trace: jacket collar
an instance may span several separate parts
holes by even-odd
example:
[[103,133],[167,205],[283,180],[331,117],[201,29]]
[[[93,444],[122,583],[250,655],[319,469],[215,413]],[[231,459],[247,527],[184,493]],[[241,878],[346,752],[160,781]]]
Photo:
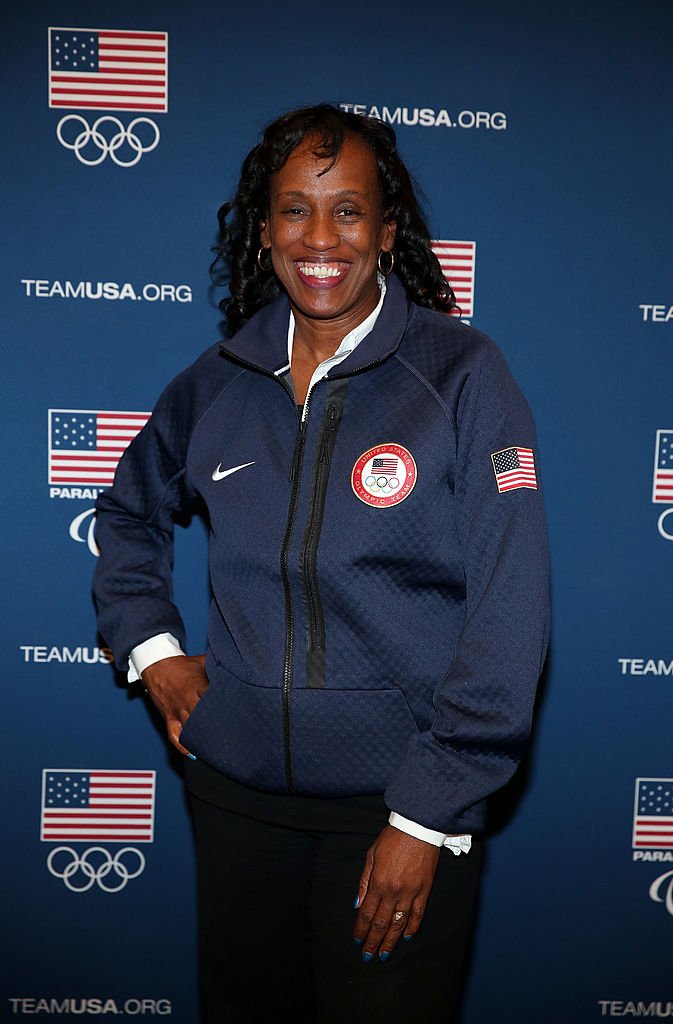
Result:
[[[283,295],[256,313],[233,337],[219,347],[221,354],[235,359],[267,373],[279,376],[288,369],[287,348],[287,332],[290,309],[287,297]],[[335,368],[334,377],[355,373],[367,365],[380,362],[397,350],[407,324],[408,304],[404,287],[395,275],[391,275],[387,280],[387,290],[381,311],[372,330],[357,346],[352,353]]]

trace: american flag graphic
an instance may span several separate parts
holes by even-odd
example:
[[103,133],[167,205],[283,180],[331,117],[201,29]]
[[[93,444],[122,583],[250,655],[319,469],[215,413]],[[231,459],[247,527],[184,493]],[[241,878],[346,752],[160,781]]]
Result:
[[533,452],[530,448],[511,447],[492,454],[491,456],[499,493],[519,488],[537,489],[537,484]]
[[374,458],[372,462],[372,472],[376,472],[385,476],[391,476],[397,474],[398,458],[387,458],[381,457],[379,458]]
[[118,462],[123,452],[149,419],[150,412],[131,412],[49,409],[49,483],[70,485],[79,484],[103,487],[111,485]]
[[430,245],[439,261],[444,277],[453,289],[459,309],[451,311],[455,315],[461,315],[465,317],[472,317],[474,308],[475,267],[476,255],[476,241],[469,241],[432,240]]
[[77,769],[44,769],[43,773],[41,809],[41,841],[68,841],[153,842],[153,835],[156,772],[152,771],[124,771]]
[[663,429],[657,430],[655,450],[654,475],[652,501],[673,504],[673,429]]
[[70,109],[91,108],[125,111],[167,111],[167,66],[168,52],[167,33],[95,29],[49,28],[49,107]]
[[636,778],[632,848],[673,848],[673,778],[668,778]]

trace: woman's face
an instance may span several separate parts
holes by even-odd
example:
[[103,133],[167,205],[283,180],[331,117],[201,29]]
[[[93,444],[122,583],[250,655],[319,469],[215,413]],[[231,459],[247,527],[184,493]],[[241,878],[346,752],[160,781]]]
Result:
[[331,160],[314,155],[315,140],[307,139],[295,149],[279,172],[271,180],[268,218],[261,223],[261,239],[263,247],[270,247],[274,271],[288,295],[293,308],[308,317],[324,320],[343,320],[345,325],[355,325],[367,316],[378,304],[379,294],[376,276],[378,255],[382,249],[392,250],[396,225],[383,222],[382,200],[375,159],[370,150],[355,138],[347,136],[334,165],[323,173]]

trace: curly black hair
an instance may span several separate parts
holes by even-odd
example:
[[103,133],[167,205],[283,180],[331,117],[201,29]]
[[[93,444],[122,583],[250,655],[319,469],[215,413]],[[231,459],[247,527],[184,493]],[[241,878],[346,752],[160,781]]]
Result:
[[439,263],[430,246],[430,235],[421,211],[412,179],[397,151],[395,131],[383,121],[344,111],[326,102],[284,114],[268,125],[259,144],[245,157],[235,197],[218,210],[219,240],[211,270],[213,274],[224,268],[229,285],[230,297],[222,300],[220,307],[233,334],[260,309],[279,295],[282,288],[271,267],[261,270],[257,258],[260,247],[260,223],[268,215],[270,178],[283,167],[293,150],[307,137],[315,141],[314,155],[333,161],[326,170],[333,165],[347,136],[357,138],[372,151],[377,164],[385,220],[396,222],[394,271],[404,286],[409,299],[422,306],[447,313],[456,306],[454,293],[444,278]]

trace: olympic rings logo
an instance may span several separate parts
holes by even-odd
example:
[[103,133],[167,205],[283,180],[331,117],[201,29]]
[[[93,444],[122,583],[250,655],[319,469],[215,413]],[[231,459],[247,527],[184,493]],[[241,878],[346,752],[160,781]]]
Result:
[[397,477],[387,477],[382,475],[377,477],[370,475],[364,479],[364,484],[369,491],[381,491],[385,493],[391,493],[399,488],[400,482]]
[[[90,847],[80,855],[71,846],[59,846],[51,851],[47,859],[47,868],[52,875],[63,880],[69,890],[76,893],[86,892],[97,883],[100,889],[108,893],[120,892],[127,885],[128,881],[137,877],[143,872],[146,862],[142,852],[132,847],[122,847],[113,857],[105,848],[98,846]],[[60,854],[69,855],[69,859],[62,868],[55,863]]]
[[[110,115],[102,115],[90,126],[84,117],[78,114],[70,114],[62,118],[57,125],[56,134],[59,141],[65,148],[73,151],[80,162],[89,167],[100,165],[108,155],[118,167],[132,167],[139,162],[143,154],[153,151],[160,141],[160,132],[156,123],[147,117],[135,117],[126,128],[119,119]],[[82,128],[71,142],[64,137],[64,129],[68,123],[74,122]],[[153,137],[148,144],[144,144],[141,138],[135,131],[138,126],[143,124],[148,126]],[[92,153],[84,154],[88,147],[95,147]],[[111,124],[114,130],[111,134],[106,124]],[[126,158],[129,149],[130,157]]]

